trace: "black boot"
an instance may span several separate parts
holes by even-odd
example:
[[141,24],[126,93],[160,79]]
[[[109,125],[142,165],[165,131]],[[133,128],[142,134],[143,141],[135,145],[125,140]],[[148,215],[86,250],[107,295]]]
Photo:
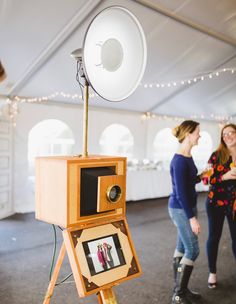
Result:
[[176,285],[173,297],[172,298],[172,304],[193,304],[187,296],[187,288],[188,284],[193,268],[193,266],[191,266],[184,264],[180,264],[177,270],[176,283]]
[[[174,281],[174,291],[175,293],[176,284],[177,274],[177,270],[179,266],[180,260],[181,262],[182,257],[176,257],[174,258],[173,259],[173,265]],[[198,292],[191,290],[187,288],[186,293],[186,297],[187,297],[191,300],[196,300],[201,299],[201,294],[198,293]]]
[[177,270],[179,266],[180,262],[182,258],[183,257],[174,257],[173,260],[173,264],[172,262],[173,267],[174,281],[174,293],[175,291],[176,286],[177,274]]

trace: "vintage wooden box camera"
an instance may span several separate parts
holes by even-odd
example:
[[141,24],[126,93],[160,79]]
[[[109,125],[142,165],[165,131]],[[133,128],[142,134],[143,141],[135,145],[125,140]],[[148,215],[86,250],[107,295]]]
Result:
[[56,157],[40,157],[36,159],[36,218],[54,224],[59,225],[65,228],[78,224],[96,219],[96,220],[122,216],[125,214],[126,184],[126,158],[122,157],[96,156],[90,156],[85,158],[79,157],[58,156]]

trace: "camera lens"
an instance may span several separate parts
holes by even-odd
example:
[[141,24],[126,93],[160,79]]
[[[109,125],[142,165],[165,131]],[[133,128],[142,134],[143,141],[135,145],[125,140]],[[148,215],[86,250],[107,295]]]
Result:
[[112,185],[114,186],[109,187],[107,191],[107,197],[110,202],[115,203],[120,200],[121,194],[121,190],[120,186],[116,185]]

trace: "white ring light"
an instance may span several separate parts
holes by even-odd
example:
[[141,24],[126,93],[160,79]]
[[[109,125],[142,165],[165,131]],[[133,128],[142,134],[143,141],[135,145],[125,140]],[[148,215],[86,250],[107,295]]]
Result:
[[143,76],[145,70],[147,57],[147,50],[145,36],[141,26],[139,22],[135,16],[125,8],[117,6],[113,6],[105,9],[94,18],[90,24],[86,33],[83,46],[83,62],[86,77],[89,83],[97,93],[101,97],[110,101],[120,101],[126,98],[133,93],[139,84]]

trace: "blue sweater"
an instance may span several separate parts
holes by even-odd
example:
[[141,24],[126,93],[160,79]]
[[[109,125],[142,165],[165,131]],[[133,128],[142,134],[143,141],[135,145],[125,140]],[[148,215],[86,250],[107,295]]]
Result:
[[197,169],[192,158],[193,157],[186,157],[179,154],[175,154],[171,162],[170,169],[171,176],[172,182],[172,193],[169,199],[169,207],[172,208],[182,209],[185,211],[186,215],[189,219],[195,216],[193,210],[197,203],[197,194],[195,189],[195,185],[198,181],[197,173]]

